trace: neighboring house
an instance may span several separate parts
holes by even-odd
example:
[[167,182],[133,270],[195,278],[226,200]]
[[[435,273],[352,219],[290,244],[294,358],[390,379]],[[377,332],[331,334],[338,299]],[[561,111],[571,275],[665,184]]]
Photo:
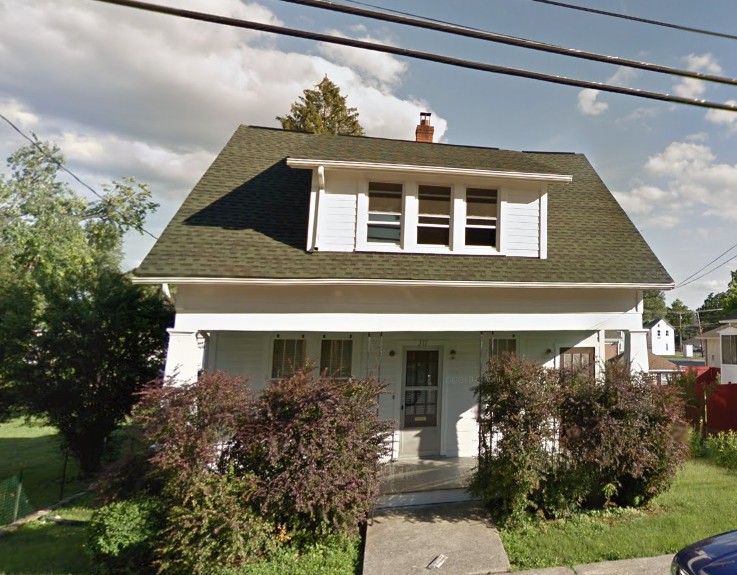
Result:
[[706,366],[721,368],[721,349],[720,332],[724,329],[724,325],[703,333],[694,338],[700,341]]
[[737,383],[737,311],[727,315],[720,320],[720,323],[726,324],[719,330],[719,346],[721,354],[721,383],[726,384]]
[[197,334],[206,336],[204,367],[250,377],[254,387],[284,375],[311,358],[319,370],[342,377],[374,375],[387,383],[387,393],[381,397],[381,415],[397,422],[394,457],[477,455],[477,405],[473,389],[488,357],[506,352],[523,354],[548,366],[603,365],[608,332],[622,332],[625,357],[634,369],[648,370],[646,332],[642,329],[643,289],[671,289],[673,281],[583,154],[515,151],[428,143],[429,116],[418,127],[420,142],[300,133],[241,125],[201,179],[135,273],[139,283],[161,284],[176,302],[176,322],[170,333],[166,374],[184,382],[196,379],[198,367]]
[[667,383],[672,376],[680,371],[680,367],[677,365],[659,356],[649,352],[648,356],[649,364],[649,373],[658,384]]
[[660,355],[675,355],[675,336],[673,328],[664,318],[658,318],[646,323],[642,326],[647,330],[647,344],[648,348],[653,354]]

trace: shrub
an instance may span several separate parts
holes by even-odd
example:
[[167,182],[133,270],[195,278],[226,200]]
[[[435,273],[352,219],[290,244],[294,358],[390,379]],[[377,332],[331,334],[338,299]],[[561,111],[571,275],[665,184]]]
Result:
[[470,492],[482,499],[498,523],[519,519],[533,504],[532,495],[539,489],[549,465],[549,457],[545,446],[555,438],[551,409],[557,389],[553,372],[514,355],[507,354],[503,357],[493,357],[475,390],[481,407],[479,418],[481,448],[477,466],[469,486]]
[[134,575],[155,573],[153,566],[153,550],[156,538],[163,524],[164,508],[161,501],[155,498],[140,498],[114,502],[95,510],[88,527],[88,548],[97,574],[104,575]]
[[705,444],[706,453],[719,465],[731,469],[737,469],[737,432],[731,431],[720,432],[707,438]]
[[481,404],[480,421],[482,436],[479,462],[470,484],[471,492],[481,497],[498,523],[503,524],[524,519],[526,512],[535,511],[546,516],[562,516],[583,508],[600,508],[612,505],[641,505],[667,488],[687,453],[686,428],[682,413],[682,404],[675,387],[653,385],[645,375],[633,375],[620,366],[609,367],[598,382],[585,371],[558,372],[513,356],[491,359],[476,391]]
[[286,526],[296,543],[317,541],[322,533],[353,533],[364,520],[378,493],[381,459],[387,452],[386,436],[390,429],[388,424],[379,419],[376,401],[383,387],[375,380],[345,380],[323,377],[316,378],[307,368],[286,379],[272,382],[259,398],[258,408],[246,425],[241,427],[227,449],[228,460],[241,472],[253,475],[257,486],[254,496],[260,505],[260,510],[276,524]]

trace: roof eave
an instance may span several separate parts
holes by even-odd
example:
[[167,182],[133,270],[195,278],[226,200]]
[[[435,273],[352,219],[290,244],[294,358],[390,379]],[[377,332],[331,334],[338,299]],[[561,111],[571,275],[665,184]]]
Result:
[[561,182],[568,183],[572,181],[572,175],[544,173],[525,172],[463,168],[402,164],[329,160],[321,159],[287,158],[287,165],[293,168],[314,169],[321,166],[328,169],[413,173],[468,177],[497,178],[501,179],[549,182]]

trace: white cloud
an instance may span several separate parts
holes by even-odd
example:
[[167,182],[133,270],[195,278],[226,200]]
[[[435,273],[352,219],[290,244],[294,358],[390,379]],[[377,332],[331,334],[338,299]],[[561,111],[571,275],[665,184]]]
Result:
[[[704,118],[710,123],[726,126],[730,132],[737,132],[737,112],[709,109]],[[726,103],[732,105],[737,106],[737,100],[727,100]]]
[[[358,108],[359,119],[369,136],[413,139],[420,111],[433,111],[430,103],[397,95],[407,64],[385,54],[319,47],[314,55],[282,49],[280,37],[93,2],[70,0],[0,0],[0,110],[25,130],[35,130],[40,137],[58,142],[67,156],[70,166],[92,184],[130,174],[151,184],[156,200],[168,205],[181,200],[240,123],[277,127],[276,116],[285,114],[304,89],[316,85],[326,73],[340,86],[350,105]],[[159,0],[163,4],[275,24],[281,21],[265,6],[239,0]],[[0,157],[4,157],[24,142],[17,136],[0,138]],[[448,123],[436,113],[433,117],[436,140],[441,140]],[[371,39],[367,30],[354,27],[347,33]]]
[[601,91],[592,89],[584,89],[578,93],[578,110],[584,115],[594,116],[599,115],[608,109],[608,103],[596,101]]
[[[715,57],[711,53],[700,55],[690,54],[684,58],[688,70],[696,72],[704,72],[710,74],[721,74],[722,70]],[[682,78],[678,83],[674,85],[674,92],[679,96],[686,98],[699,98],[706,92],[706,86],[703,81],[692,78]]]
[[642,216],[641,224],[646,227],[670,227],[687,222],[694,223],[704,216],[716,218],[728,222],[737,222],[737,203],[734,199],[737,188],[737,165],[719,162],[711,148],[703,143],[698,143],[694,141],[671,142],[664,151],[649,158],[644,166],[644,173],[659,180],[659,184],[651,183],[639,185],[628,192],[617,192],[616,197],[624,209],[635,216]]

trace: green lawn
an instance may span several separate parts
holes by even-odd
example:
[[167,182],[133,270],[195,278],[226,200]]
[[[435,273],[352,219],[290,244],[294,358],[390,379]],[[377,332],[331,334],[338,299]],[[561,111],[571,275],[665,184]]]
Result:
[[593,515],[565,521],[548,522],[518,530],[501,530],[502,541],[514,569],[523,569],[581,564],[600,561],[660,555],[674,552],[687,544],[710,535],[737,528],[737,472],[730,471],[703,460],[692,460],[680,472],[670,491],[656,498],[650,510],[600,516]]
[[[39,509],[59,501],[64,458],[60,450],[60,440],[55,429],[37,422],[26,424],[24,419],[16,419],[0,425],[0,481],[16,474],[23,469],[23,486],[33,509]],[[67,481],[64,491],[65,497],[86,488],[85,484],[76,481],[77,469],[71,457],[67,470]]]

